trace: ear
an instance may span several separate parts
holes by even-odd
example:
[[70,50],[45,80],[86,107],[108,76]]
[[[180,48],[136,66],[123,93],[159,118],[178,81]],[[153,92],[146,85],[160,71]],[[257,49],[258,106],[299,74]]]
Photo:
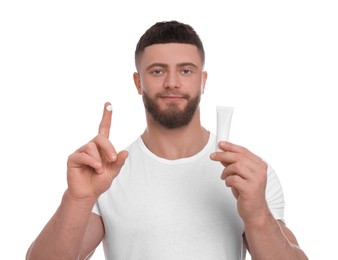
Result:
[[202,80],[201,93],[204,94],[204,92],[206,84],[207,76],[208,76],[206,71],[203,71],[202,76]]
[[140,95],[142,94],[142,90],[140,76],[138,72],[134,72],[133,76],[135,87],[136,85],[137,90]]

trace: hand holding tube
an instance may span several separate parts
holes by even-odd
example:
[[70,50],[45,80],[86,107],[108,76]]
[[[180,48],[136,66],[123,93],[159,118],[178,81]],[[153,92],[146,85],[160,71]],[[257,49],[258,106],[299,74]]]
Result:
[[226,186],[231,187],[233,193],[237,201],[237,208],[239,214],[245,223],[248,223],[256,221],[265,214],[269,214],[269,210],[265,198],[265,191],[267,179],[267,164],[262,159],[243,147],[227,142],[220,142],[219,146],[222,151],[213,153],[210,157],[212,160],[221,162],[225,168],[221,174],[221,179],[225,181]]

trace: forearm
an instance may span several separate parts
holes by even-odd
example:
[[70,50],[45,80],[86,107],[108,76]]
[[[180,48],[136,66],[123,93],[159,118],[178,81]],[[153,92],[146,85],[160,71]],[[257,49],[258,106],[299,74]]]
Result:
[[287,237],[283,232],[276,219],[269,212],[259,220],[253,223],[245,223],[245,234],[250,250],[251,255],[253,260],[263,260],[267,259],[284,260],[302,260],[308,259],[302,250],[298,246],[296,241],[290,241]]
[[61,204],[54,215],[41,232],[30,248],[27,254],[27,259],[77,259],[85,232],[91,213],[94,201],[90,201],[82,202],[72,199],[66,190],[62,200]]

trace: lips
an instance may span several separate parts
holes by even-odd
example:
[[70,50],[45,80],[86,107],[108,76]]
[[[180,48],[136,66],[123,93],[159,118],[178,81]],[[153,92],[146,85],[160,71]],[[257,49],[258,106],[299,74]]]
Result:
[[160,93],[157,95],[159,98],[166,99],[173,99],[171,100],[180,99],[188,99],[189,97],[189,95],[181,93],[170,93],[166,92],[164,93]]
[[183,95],[162,95],[161,98],[170,99],[177,99],[184,98]]
[[184,96],[180,95],[163,95],[159,98],[161,98],[161,100],[165,101],[163,102],[174,103],[179,102],[185,99]]

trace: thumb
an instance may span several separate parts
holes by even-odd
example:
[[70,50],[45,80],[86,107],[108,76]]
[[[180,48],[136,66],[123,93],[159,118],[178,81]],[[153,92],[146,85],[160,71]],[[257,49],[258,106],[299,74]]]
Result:
[[120,151],[117,155],[117,157],[116,159],[112,164],[113,171],[111,172],[115,172],[117,176],[120,171],[125,162],[125,161],[128,156],[128,152],[126,150],[122,150],[124,151]]

